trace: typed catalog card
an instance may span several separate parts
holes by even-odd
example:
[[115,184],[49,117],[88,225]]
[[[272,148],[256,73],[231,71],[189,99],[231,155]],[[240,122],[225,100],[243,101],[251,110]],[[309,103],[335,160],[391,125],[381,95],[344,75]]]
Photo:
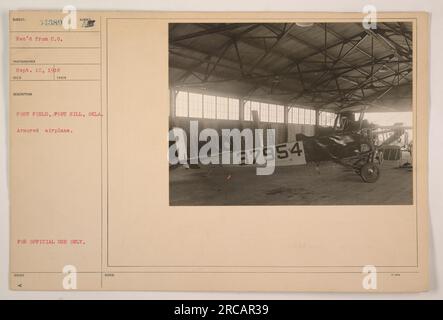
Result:
[[414,292],[428,289],[428,215],[427,192],[428,116],[428,15],[416,12],[364,14],[358,13],[236,12],[112,12],[67,10],[63,11],[11,11],[9,23],[9,160],[11,237],[10,289],[19,290],[305,291],[376,292]]

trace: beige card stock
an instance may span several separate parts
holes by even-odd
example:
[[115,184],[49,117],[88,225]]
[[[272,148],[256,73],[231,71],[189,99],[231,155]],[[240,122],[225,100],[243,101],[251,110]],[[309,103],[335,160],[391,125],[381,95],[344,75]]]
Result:
[[137,290],[248,291],[331,291],[398,292],[425,291],[428,287],[428,207],[427,203],[428,119],[428,16],[423,13],[378,13],[378,22],[410,22],[412,29],[412,100],[413,124],[412,179],[413,187],[412,204],[398,205],[189,205],[170,205],[170,168],[167,160],[170,105],[169,24],[180,23],[361,23],[364,15],[356,13],[183,13],[161,12],[75,12],[76,29],[65,29],[62,22],[67,13],[52,11],[12,11],[9,23],[9,102],[11,238],[10,251],[10,288],[14,290]]

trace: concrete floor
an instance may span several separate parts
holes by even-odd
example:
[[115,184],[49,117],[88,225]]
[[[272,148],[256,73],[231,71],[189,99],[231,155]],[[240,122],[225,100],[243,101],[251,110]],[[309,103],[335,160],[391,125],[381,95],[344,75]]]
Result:
[[381,167],[381,174],[379,180],[374,183],[364,183],[359,176],[352,171],[333,163],[325,163],[317,167],[315,165],[299,166],[277,167],[273,175],[265,176],[256,176],[256,167],[244,166],[240,167],[202,166],[198,169],[186,169],[181,166],[170,170],[170,205],[177,205],[399,205],[405,205],[412,204],[412,188],[413,182],[411,169],[398,168],[398,161],[385,161]]

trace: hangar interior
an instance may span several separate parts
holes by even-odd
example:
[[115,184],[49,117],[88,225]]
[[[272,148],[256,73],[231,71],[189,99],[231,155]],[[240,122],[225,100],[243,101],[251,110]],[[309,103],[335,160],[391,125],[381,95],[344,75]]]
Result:
[[[379,139],[389,140],[381,165],[380,179],[375,184],[366,184],[350,170],[332,162],[307,163],[303,166],[278,167],[272,176],[257,176],[252,167],[198,166],[197,171],[175,166],[170,168],[170,205],[265,205],[412,204],[412,113],[413,39],[411,22],[378,22],[375,29],[364,28],[361,23],[173,23],[169,25],[169,46],[170,128],[179,127],[189,132],[190,120],[198,120],[199,130],[208,129],[254,128],[275,129],[277,144],[295,140],[299,133],[309,136],[322,135],[322,129],[336,127],[337,115],[346,112],[353,114],[356,121],[362,114],[371,123],[377,125]],[[400,133],[392,129],[393,125],[404,126]]]

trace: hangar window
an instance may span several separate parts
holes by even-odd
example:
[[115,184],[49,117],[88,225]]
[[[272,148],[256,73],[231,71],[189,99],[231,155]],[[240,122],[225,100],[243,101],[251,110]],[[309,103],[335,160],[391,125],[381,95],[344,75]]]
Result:
[[315,110],[311,109],[301,108],[295,107],[291,107],[288,112],[288,123],[297,124],[306,124],[315,125]]
[[187,92],[179,91],[177,95],[176,96],[176,107],[175,114],[176,116],[187,117],[188,115],[188,94]]
[[216,105],[217,112],[217,119],[228,119],[228,98],[222,97],[218,97],[216,98],[217,106]]
[[239,118],[239,100],[237,99],[229,98],[228,102],[229,108],[229,119],[232,120],[238,120]]
[[315,125],[315,110],[312,110],[311,108],[310,113],[310,124]]
[[213,119],[217,118],[216,117],[216,98],[217,97],[213,96],[204,95],[203,99],[204,113],[204,118]]
[[269,122],[277,122],[277,109],[276,105],[273,104],[269,104]]
[[252,115],[252,111],[256,111],[258,112],[259,120],[260,118],[260,103],[255,101],[246,101],[244,105],[244,119],[248,121],[252,121],[253,119]]
[[175,116],[180,117],[205,118],[210,119],[220,119],[239,120],[239,100],[234,98],[209,95],[184,91],[178,91],[175,101]]
[[260,118],[260,106],[259,102],[251,101],[251,117],[253,121],[252,113],[253,111],[257,111],[259,120]]
[[192,93],[188,93],[189,97],[189,117],[201,118],[202,116],[202,108],[203,102],[202,95],[200,94]]
[[279,105],[269,104],[269,122],[273,122],[282,123],[284,122],[284,107],[283,105]]
[[297,124],[298,122],[298,114],[299,108],[294,107],[290,107],[288,113],[288,123]]
[[320,111],[319,116],[319,125],[321,126],[325,126],[326,119],[326,115],[325,112]]
[[319,117],[319,125],[324,126],[333,126],[335,118],[335,114],[334,113],[321,111]]
[[273,122],[284,123],[284,105],[277,105],[273,104],[263,103],[252,101],[245,101],[244,108],[244,119],[247,121],[252,121],[252,111],[257,110],[260,121],[265,122]]
[[260,121],[267,122],[269,122],[269,104],[265,103],[260,103]]
[[[203,94],[184,91],[179,91],[176,96],[175,116],[180,117],[188,117],[197,118],[216,119],[239,120],[240,104],[239,99],[234,98]],[[265,122],[280,123],[284,123],[284,113],[285,107],[281,105],[246,100],[244,104],[244,119],[247,121],[252,121],[252,111],[257,111],[260,121]]]
[[301,124],[305,124],[305,110],[307,109],[299,108],[298,117],[299,115],[299,122],[297,123]]
[[257,111],[258,115],[258,117],[261,121],[260,110],[261,112],[261,107],[259,102],[255,101],[246,101],[245,104],[245,111],[244,109],[245,115],[245,120],[250,121],[252,121],[253,120],[252,115],[252,111]]
[[315,120],[314,119],[314,123],[311,122],[312,118],[312,113],[314,110],[309,109],[305,109],[305,124],[312,124],[310,125],[315,124]]
[[377,125],[384,126],[390,126],[396,123],[401,123],[402,125],[409,126],[413,126],[413,116],[412,112],[365,112],[365,119],[369,122]]
[[332,126],[333,126],[335,121],[336,115],[335,113],[328,113],[328,118],[327,125]]
[[277,122],[279,123],[283,123],[284,121],[284,106],[282,105],[278,105],[276,106],[277,110]]
[[249,121],[251,120],[251,102],[249,101],[245,101],[244,106],[244,120]]
[[259,119],[260,117],[260,103],[253,101],[246,101],[244,105],[244,119],[248,121],[252,121],[253,119],[252,115],[252,111],[257,111],[258,113]]

